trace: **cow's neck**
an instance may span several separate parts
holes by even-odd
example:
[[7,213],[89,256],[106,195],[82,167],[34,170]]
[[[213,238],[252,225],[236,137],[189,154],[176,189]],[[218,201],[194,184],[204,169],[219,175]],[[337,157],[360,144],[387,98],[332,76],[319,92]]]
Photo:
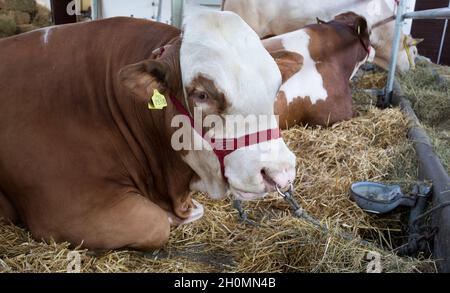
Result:
[[[354,75],[359,67],[367,61],[368,54],[361,40],[353,35],[350,35],[343,39],[341,44],[337,44],[336,49],[342,53],[340,55],[343,61],[339,64],[342,64],[342,69],[345,77],[349,79]],[[345,50],[341,49],[345,47]]]
[[345,71],[346,77],[347,75],[350,80],[354,76],[361,66],[367,61],[368,55],[370,53],[367,53],[362,45],[358,39],[358,43],[346,54],[344,63],[345,65]]
[[[178,114],[167,95],[172,94],[163,92],[167,97],[168,107],[162,110],[149,110],[148,103],[151,97],[144,101],[130,97],[129,93],[125,93],[123,87],[116,95],[118,109],[112,110],[115,120],[120,122],[118,124],[124,137],[130,145],[132,156],[138,161],[140,176],[145,178],[142,180],[136,180],[139,189],[154,201],[168,210],[174,210],[178,216],[182,216],[177,212],[189,195],[189,185],[194,175],[194,173],[188,165],[182,161],[181,155],[173,150],[171,143],[172,134],[176,130],[171,127],[172,118]],[[158,48],[151,48],[154,50]],[[151,56],[155,58],[158,56]]]

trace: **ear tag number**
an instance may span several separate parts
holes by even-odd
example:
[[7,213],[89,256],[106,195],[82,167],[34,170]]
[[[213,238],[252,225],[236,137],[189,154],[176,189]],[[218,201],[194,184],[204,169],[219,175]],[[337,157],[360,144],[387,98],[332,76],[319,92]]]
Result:
[[161,110],[168,106],[167,101],[164,95],[160,93],[157,89],[155,89],[153,95],[150,100],[148,104],[148,108],[151,110]]

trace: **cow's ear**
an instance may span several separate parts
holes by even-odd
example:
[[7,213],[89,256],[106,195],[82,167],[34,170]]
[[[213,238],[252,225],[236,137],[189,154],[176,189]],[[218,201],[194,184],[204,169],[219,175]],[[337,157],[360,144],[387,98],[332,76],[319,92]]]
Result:
[[297,53],[285,50],[278,50],[270,53],[274,59],[278,66],[281,72],[282,76],[282,81],[283,83],[290,79],[294,74],[298,72],[302,69],[304,60],[303,56]]
[[370,29],[367,22],[366,18],[363,17],[358,15],[355,20],[354,24],[354,28],[358,36],[364,43],[367,48],[371,45],[370,40]]
[[126,66],[119,71],[119,79],[122,85],[124,86],[134,94],[141,97],[148,97],[153,91],[155,89],[162,91],[167,91],[169,82],[169,69],[166,63],[153,60],[147,60],[142,62]]
[[407,43],[407,45],[411,47],[412,46],[416,46],[423,42],[425,40],[423,39],[418,39],[411,37],[413,36],[408,36]]
[[318,17],[316,17],[317,24],[321,25],[322,24],[327,24],[329,23],[323,20]]
[[367,21],[364,17],[360,16],[358,16],[355,22],[355,29],[357,32],[359,36],[365,37],[369,37],[370,35],[369,27]]

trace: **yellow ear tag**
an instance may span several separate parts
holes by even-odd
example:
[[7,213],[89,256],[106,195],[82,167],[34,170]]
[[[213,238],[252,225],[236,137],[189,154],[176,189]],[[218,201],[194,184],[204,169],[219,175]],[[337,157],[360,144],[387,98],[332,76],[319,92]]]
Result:
[[164,95],[160,93],[157,89],[155,89],[153,95],[150,100],[148,104],[148,108],[151,110],[161,110],[168,106],[167,101]]
[[362,34],[361,33],[361,28],[362,27],[358,26],[358,35]]

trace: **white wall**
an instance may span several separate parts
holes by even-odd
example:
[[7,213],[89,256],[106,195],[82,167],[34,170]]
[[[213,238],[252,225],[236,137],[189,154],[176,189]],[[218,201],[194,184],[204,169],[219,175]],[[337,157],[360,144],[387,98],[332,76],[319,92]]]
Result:
[[[101,0],[100,7],[100,17],[105,18],[113,17],[118,16],[132,16],[136,18],[154,19],[157,15],[157,6],[159,1],[155,0],[131,0],[127,1],[119,0]],[[163,7],[162,22],[169,23],[171,15],[171,0],[163,0]],[[153,1],[156,5],[152,6]]]
[[[414,11],[415,6],[416,2],[416,0],[407,0],[407,12],[410,12]],[[404,33],[406,34],[410,34],[411,32],[412,24],[412,20],[408,20],[407,19],[406,24],[404,27]]]
[[[105,18],[117,16],[130,16],[132,15],[137,18],[152,19],[157,16],[157,6],[151,6],[154,1],[157,5],[159,0],[131,0],[127,1],[119,0],[100,0],[101,4],[101,12],[100,17]],[[201,4],[217,5],[221,4],[221,0],[174,0],[177,1],[185,1],[185,13],[186,13],[199,9]],[[161,21],[165,23],[171,23],[171,4],[172,0],[163,0],[162,19]],[[216,7],[205,7],[203,8],[216,9],[221,8],[218,6]]]

